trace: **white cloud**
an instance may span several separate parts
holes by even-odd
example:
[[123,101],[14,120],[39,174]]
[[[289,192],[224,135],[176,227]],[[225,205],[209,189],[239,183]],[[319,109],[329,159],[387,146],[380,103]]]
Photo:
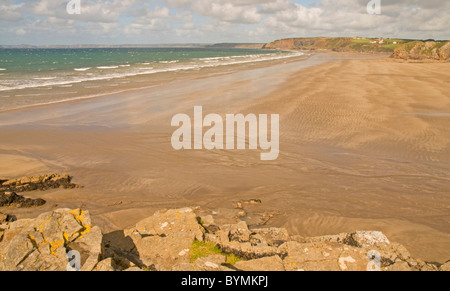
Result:
[[244,23],[251,24],[258,23],[262,20],[262,15],[258,12],[258,8],[253,5],[248,5],[246,1],[218,0],[199,0],[194,4],[193,9],[194,11],[203,16],[209,17],[223,21],[233,23]]
[[17,30],[16,29],[16,34],[20,36],[22,36],[26,34],[26,33],[25,29],[21,28]]
[[100,0],[81,0],[81,15],[69,15],[66,11],[67,0],[26,0],[18,4],[13,0],[0,0],[0,39],[2,43],[24,43],[31,40],[42,43],[71,41],[84,42],[100,41],[108,43],[179,42],[212,42],[216,41],[255,42],[267,42],[278,38],[308,36],[380,36],[391,37],[448,39],[450,28],[450,1],[432,0],[425,1],[413,0],[400,0],[382,1],[382,15],[367,15],[366,7],[369,0],[322,0],[315,5],[306,7],[291,0]]
[[13,4],[15,3],[11,0],[5,0],[7,1],[2,1],[2,3],[0,3],[0,20],[5,21],[15,21],[20,20],[22,19],[22,15],[21,11],[25,3],[17,4]]

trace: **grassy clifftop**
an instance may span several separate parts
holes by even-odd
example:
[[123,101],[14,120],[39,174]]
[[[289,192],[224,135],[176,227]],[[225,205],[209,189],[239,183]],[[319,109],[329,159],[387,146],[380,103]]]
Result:
[[264,49],[300,50],[315,51],[357,52],[384,53],[392,53],[393,58],[409,60],[433,60],[446,61],[450,60],[450,42],[442,41],[423,41],[400,39],[388,39],[339,37],[335,38],[321,37],[315,38],[294,38],[278,40],[264,45]]
[[269,49],[310,50],[314,51],[327,50],[342,52],[387,52],[385,53],[393,52],[395,48],[405,43],[411,42],[409,40],[393,39],[383,39],[361,38],[340,37],[336,38],[319,37],[315,38],[295,38],[279,40],[266,44],[263,48]]

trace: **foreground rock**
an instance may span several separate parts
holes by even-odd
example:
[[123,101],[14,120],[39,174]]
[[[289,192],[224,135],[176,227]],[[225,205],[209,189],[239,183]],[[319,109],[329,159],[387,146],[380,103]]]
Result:
[[21,271],[67,271],[68,259],[67,253],[71,250],[77,250],[81,255],[81,264],[80,266],[82,270],[91,270],[95,267],[102,252],[102,234],[99,228],[91,226],[89,214],[80,210],[74,210],[63,209],[45,213],[33,220],[21,220],[2,226],[3,230],[3,235],[0,245],[0,270]]
[[203,241],[203,229],[199,223],[196,215],[191,208],[183,208],[185,209],[171,210],[164,212],[157,212],[152,216],[138,223],[135,228],[125,230],[125,235],[131,239],[135,247],[133,250],[128,250],[128,253],[134,253],[134,259],[138,253],[141,264],[156,270],[170,270],[175,265],[181,263],[190,263],[190,248],[195,240]]
[[[291,237],[285,228],[251,228],[243,221],[234,224],[216,225],[212,216],[198,217],[194,208],[184,208],[158,212],[138,223],[134,228],[103,235],[98,227],[93,226],[88,211],[63,209],[42,214],[37,219],[12,221],[5,216],[0,227],[0,271],[11,270],[49,271],[78,269],[85,271],[137,271],[141,270],[206,271],[357,271],[375,270],[398,271],[420,271],[449,270],[449,262],[439,267],[413,258],[403,246],[391,242],[381,232],[367,231],[309,238]],[[202,243],[206,246],[213,246],[220,251],[200,253],[194,246]],[[78,267],[72,264],[77,254],[80,259]],[[233,265],[229,265],[227,259],[232,253],[234,258]]]

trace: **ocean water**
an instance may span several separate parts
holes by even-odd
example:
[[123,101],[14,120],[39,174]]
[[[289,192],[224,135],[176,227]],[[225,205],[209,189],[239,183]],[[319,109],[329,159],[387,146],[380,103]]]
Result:
[[[88,94],[89,89],[93,89],[101,86],[97,81],[108,80],[118,80],[133,76],[148,75],[155,75],[160,73],[197,70],[207,68],[288,58],[302,54],[292,52],[246,49],[209,48],[94,48],[90,49],[0,49],[0,110],[2,110],[34,104],[46,103]],[[92,92],[93,96],[99,92]]]

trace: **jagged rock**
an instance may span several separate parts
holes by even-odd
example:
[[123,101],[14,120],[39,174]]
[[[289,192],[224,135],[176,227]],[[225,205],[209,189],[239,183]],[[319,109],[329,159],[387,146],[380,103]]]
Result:
[[287,254],[284,258],[284,262],[286,270],[291,271],[297,270],[312,271],[365,271],[370,260],[369,259],[364,251],[355,247],[348,246],[344,246],[341,244],[330,242],[301,243],[293,241],[290,241],[280,246],[280,249]]
[[284,265],[283,262],[279,256],[273,256],[269,257],[265,257],[260,259],[251,260],[247,261],[240,261],[235,264],[234,267],[239,270],[244,271],[285,271]]
[[91,227],[89,213],[84,211],[78,210],[61,209],[41,214],[38,218],[31,220],[16,221],[8,225],[3,239],[0,243],[0,270],[49,271],[65,271],[69,262],[67,252],[71,250],[78,250],[81,254],[81,269],[92,270],[98,262],[101,253],[102,237],[99,227]]
[[392,265],[387,268],[386,270],[391,271],[411,271],[411,268],[407,262],[403,261],[399,260],[401,261],[396,262]]
[[205,225],[203,226],[206,232],[206,233],[213,234],[217,233],[220,229],[220,227],[216,225]]
[[264,257],[277,255],[278,251],[276,247],[273,247],[266,244],[255,244],[250,241],[251,230],[249,231],[245,222],[241,222],[233,225],[225,225],[213,234],[206,234],[204,239],[217,245],[226,253],[234,254],[245,259],[256,259]]
[[131,238],[136,248],[136,250],[143,265],[148,266],[154,266],[158,270],[170,270],[175,264],[182,263],[189,263],[190,259],[190,248],[195,240],[203,241],[203,230],[198,221],[196,215],[191,208],[170,210],[166,212],[157,212],[152,216],[138,223],[134,229],[128,230],[124,233]]
[[217,236],[213,236],[207,235],[206,240],[214,243],[218,245],[223,252],[231,254],[234,254],[247,260],[252,259],[256,259],[264,257],[278,255],[279,253],[277,248],[275,247],[259,245],[258,246],[254,246],[249,242],[244,243],[240,243],[236,241],[229,241],[222,239],[218,238]]
[[252,233],[250,237],[250,242],[252,246],[268,246],[267,242],[266,241],[261,235],[254,233]]
[[420,271],[439,271],[439,269],[436,265],[432,264],[425,264],[425,265],[421,267]]
[[0,191],[0,207],[5,207],[14,206],[20,208],[25,208],[36,207],[44,205],[46,203],[45,200],[41,199],[36,199],[26,198],[20,195],[18,195],[14,192],[5,192],[1,193]]
[[16,219],[13,216],[6,214],[0,212],[0,225],[7,223],[13,222]]
[[232,245],[228,247],[233,250],[231,253],[233,253],[243,258],[248,260],[251,259],[255,259],[272,256],[277,255],[282,255],[276,247],[266,246],[252,246],[251,243],[244,243],[238,248],[234,248],[234,251]]
[[182,209],[176,209],[165,212],[157,212],[152,216],[136,224],[136,229],[142,236],[167,236],[181,232],[189,233],[193,233],[197,240],[202,241],[203,239],[203,231],[197,219],[196,215],[191,208],[184,208]]
[[249,242],[251,233],[245,221],[242,221],[237,224],[233,225],[232,224],[230,228],[229,235],[230,241],[247,242]]
[[335,235],[330,235],[315,237],[305,238],[301,238],[304,242],[309,243],[332,243],[345,244],[350,246],[359,247],[369,247],[373,246],[377,244],[390,244],[390,243],[386,236],[382,233],[378,231],[358,231],[353,233],[343,233]]
[[179,232],[165,237],[153,236],[143,237],[136,233],[131,236],[140,259],[145,266],[154,266],[156,270],[165,271],[170,270],[173,265],[183,262],[190,262],[190,249],[195,239],[195,235],[192,233]]
[[450,271],[450,261],[447,262],[441,266],[440,267],[439,269],[442,271]]
[[386,244],[380,243],[382,244],[377,244],[376,250],[380,253],[382,267],[387,267],[395,262],[399,260],[404,261],[408,261],[411,265],[415,265],[419,264],[412,259],[411,258],[409,252],[407,251],[405,247],[401,245],[396,243]]
[[85,233],[74,241],[69,244],[69,248],[80,252],[82,257],[84,256],[87,260],[83,261],[81,271],[89,271],[93,270],[100,259],[103,251],[102,246],[102,233],[99,227],[95,226],[90,229]]
[[289,240],[289,235],[287,230],[283,228],[261,228],[259,229],[252,229],[253,234],[254,233],[251,238],[257,238],[260,240],[262,239],[261,243],[266,243],[270,246],[274,246],[277,247]]
[[[338,257],[339,269],[341,271],[358,271],[377,270],[381,270],[381,265],[376,262],[377,257],[372,255],[370,258],[370,256],[372,253],[372,248],[368,249],[354,247],[348,246],[344,246],[341,252]],[[332,252],[330,251],[328,257],[331,257]],[[328,254],[327,250],[325,250],[325,254]]]
[[203,226],[206,226],[215,225],[215,222],[213,217],[211,216],[213,215],[208,215],[206,216],[202,216],[200,219],[203,224]]
[[108,258],[104,260],[103,260],[96,265],[94,269],[94,271],[108,272],[109,271],[115,271],[117,270],[113,267],[114,263],[112,258]]
[[370,247],[376,244],[383,243],[390,244],[389,240],[387,238],[382,232],[376,231],[358,231],[347,236],[345,240],[344,239],[344,243],[358,247]]

